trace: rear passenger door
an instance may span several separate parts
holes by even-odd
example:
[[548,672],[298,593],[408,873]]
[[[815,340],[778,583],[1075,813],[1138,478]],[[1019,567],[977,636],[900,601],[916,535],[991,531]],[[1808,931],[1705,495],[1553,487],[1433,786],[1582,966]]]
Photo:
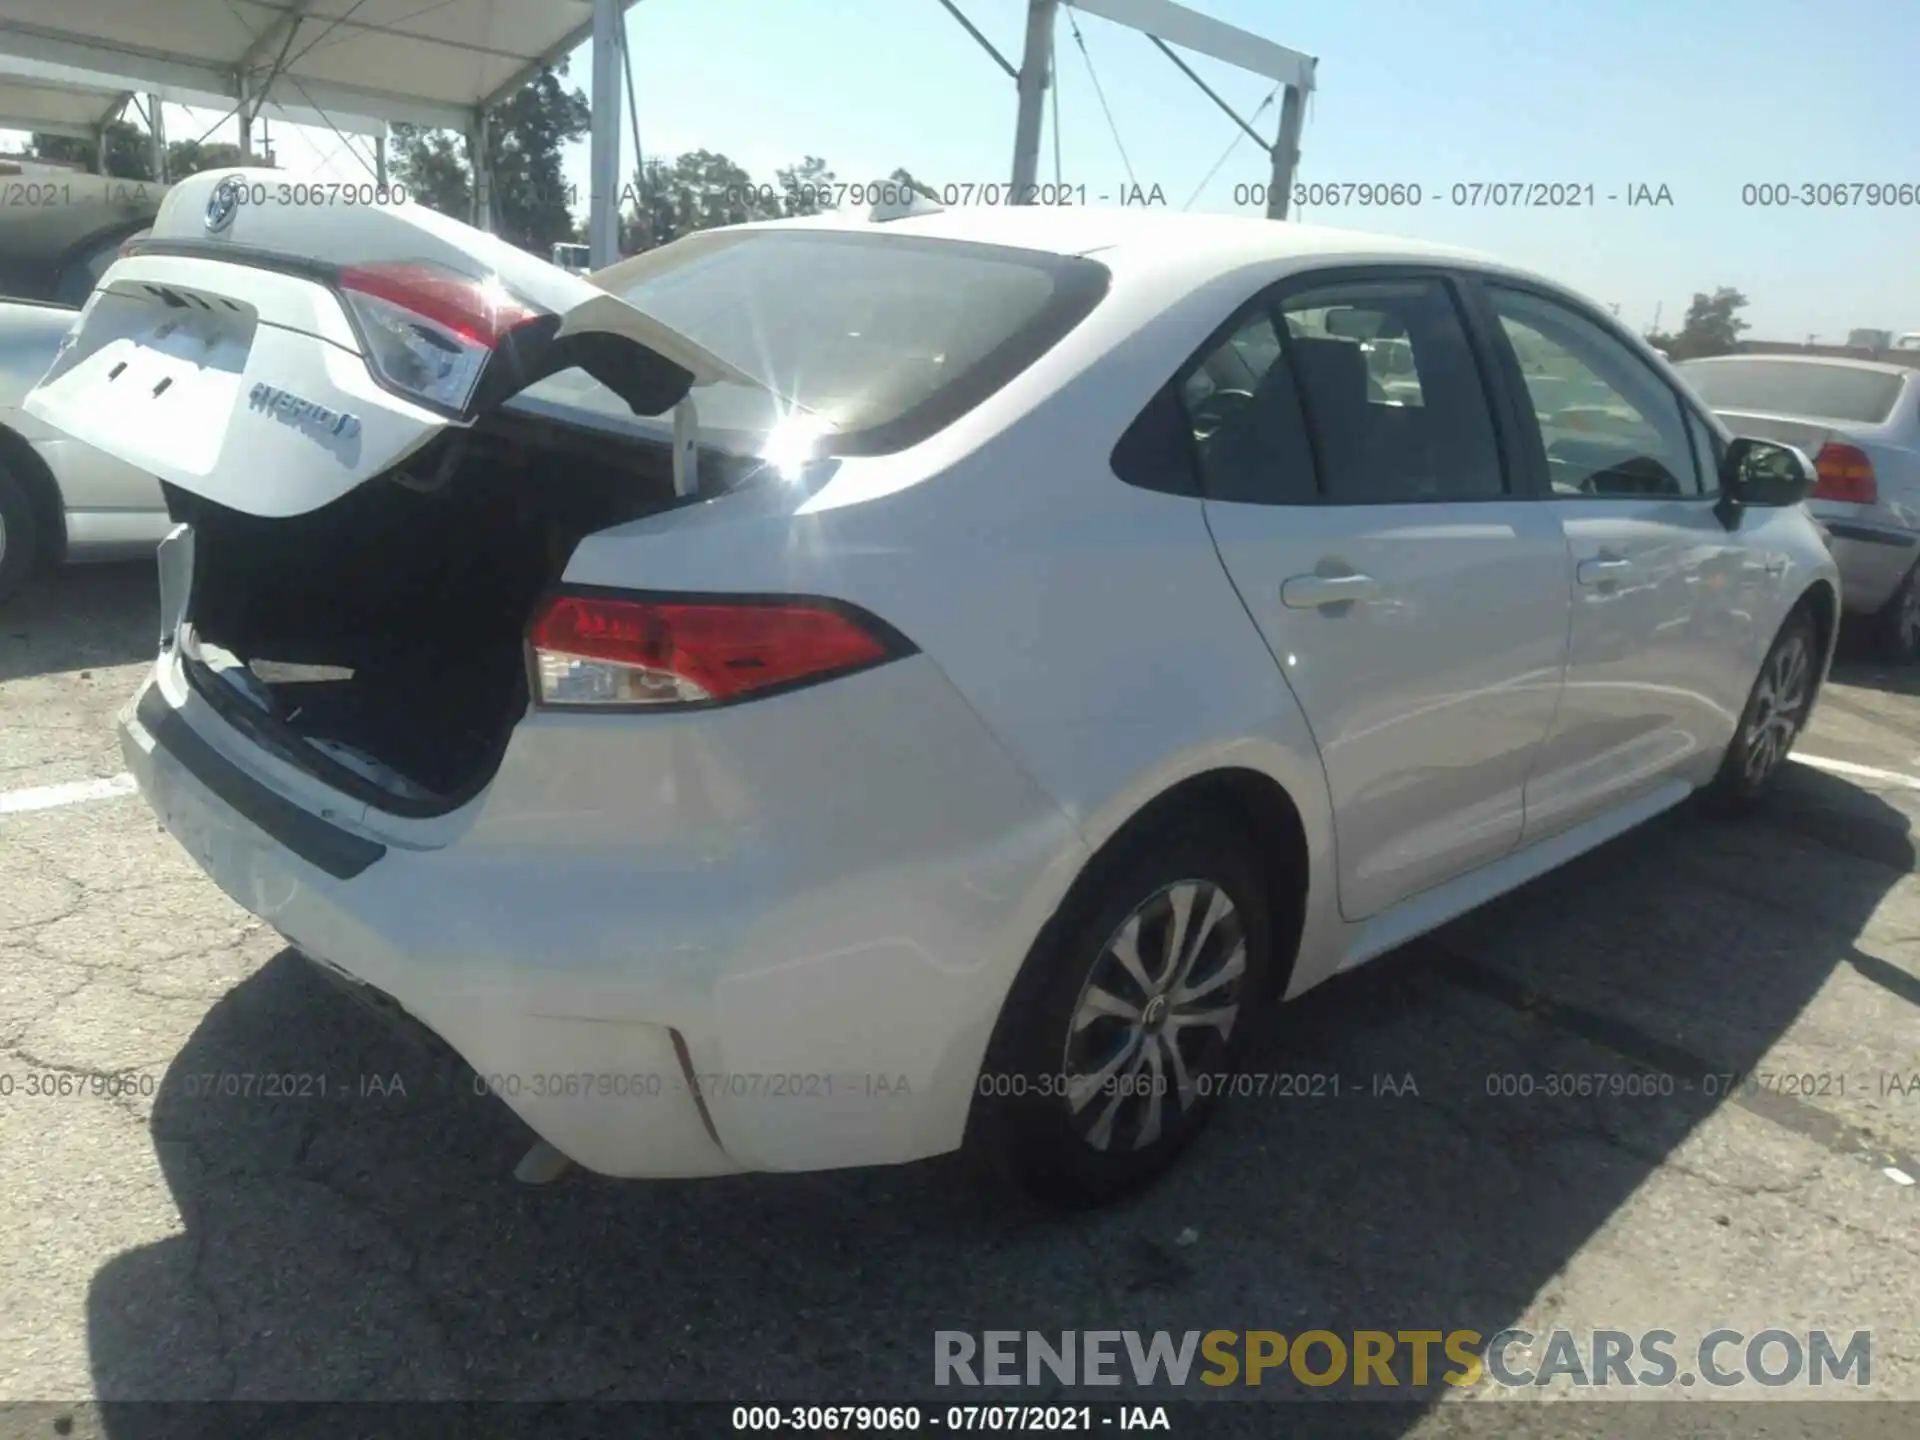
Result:
[[1711,434],[1665,377],[1599,318],[1558,296],[1490,280],[1479,288],[1500,338],[1499,360],[1526,409],[1527,462],[1547,483],[1546,509],[1563,534],[1571,563],[1572,621],[1566,687],[1552,733],[1528,786],[1526,837],[1530,843],[1625,803],[1683,772],[1698,780],[1725,747],[1751,678],[1755,615],[1779,613],[1770,603],[1752,604],[1771,584],[1759,523],[1731,535],[1714,509],[1718,488]]
[[1522,494],[1482,371],[1485,360],[1456,282],[1441,272],[1361,269],[1298,277],[1253,304],[1190,364],[1179,386],[1200,459],[1208,521],[1225,567],[1304,710],[1320,750],[1334,807],[1340,910],[1355,921],[1510,851],[1521,839],[1525,777],[1553,718],[1567,640],[1566,547],[1545,508]]

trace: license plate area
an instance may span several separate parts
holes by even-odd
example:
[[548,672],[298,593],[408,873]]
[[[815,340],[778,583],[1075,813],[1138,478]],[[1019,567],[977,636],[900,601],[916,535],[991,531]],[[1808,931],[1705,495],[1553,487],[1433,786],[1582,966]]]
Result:
[[132,282],[98,296],[77,343],[83,351],[68,361],[67,387],[84,387],[90,403],[111,407],[118,426],[166,438],[166,448],[187,470],[203,470],[211,466],[225,437],[225,422],[240,397],[257,326],[254,310],[222,296],[153,282]]

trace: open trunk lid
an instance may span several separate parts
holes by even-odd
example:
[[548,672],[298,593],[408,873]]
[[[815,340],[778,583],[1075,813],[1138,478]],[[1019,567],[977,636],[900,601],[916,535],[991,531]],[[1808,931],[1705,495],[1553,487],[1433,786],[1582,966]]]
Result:
[[169,192],[150,234],[105,272],[46,375],[24,400],[27,411],[97,448],[208,500],[269,519],[308,513],[402,463],[443,431],[468,426],[537,380],[577,367],[643,415],[673,414],[676,491],[693,493],[693,387],[724,382],[766,388],[691,339],[587,281],[489,235],[415,204],[350,204],[353,187],[290,183],[282,171],[242,170],[192,176]]

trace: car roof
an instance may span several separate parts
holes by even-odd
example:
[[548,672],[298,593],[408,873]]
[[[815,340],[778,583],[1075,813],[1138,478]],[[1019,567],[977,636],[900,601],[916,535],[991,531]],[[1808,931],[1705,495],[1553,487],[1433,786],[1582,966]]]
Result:
[[1758,362],[1780,363],[1852,369],[1906,377],[1920,375],[1914,367],[1892,362],[1881,362],[1848,357],[1762,352],[1746,352],[1737,354],[1695,358],[1678,363],[1684,368],[1689,367]]
[[1372,233],[1233,215],[1192,214],[1160,206],[1133,205],[1037,206],[960,206],[887,220],[872,220],[863,211],[845,210],[802,218],[752,223],[746,229],[820,229],[919,236],[1028,249],[1065,256],[1096,255],[1112,269],[1215,273],[1232,264],[1296,259],[1302,262],[1440,263],[1488,269],[1558,287],[1554,281],[1503,262],[1485,252]]

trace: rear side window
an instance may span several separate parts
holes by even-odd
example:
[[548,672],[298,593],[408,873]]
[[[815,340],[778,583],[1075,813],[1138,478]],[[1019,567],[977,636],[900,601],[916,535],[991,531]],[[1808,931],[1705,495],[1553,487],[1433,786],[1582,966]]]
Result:
[[1199,358],[1180,385],[1180,399],[1198,458],[1206,497],[1214,500],[1253,503],[1308,503],[1316,498],[1314,459],[1293,379],[1283,359],[1281,344],[1273,319],[1263,311],[1246,320]]
[[1497,498],[1507,493],[1497,438],[1472,348],[1448,285],[1437,279],[1346,282],[1291,295],[1282,303],[1287,361],[1292,368],[1317,452],[1325,500],[1334,503],[1413,503]]
[[[915,443],[958,418],[1015,377],[1089,314],[1106,292],[1110,273],[1095,260],[899,234],[813,231],[742,231],[692,235],[645,256],[613,283],[624,298],[832,425],[827,454],[877,454]],[[778,402],[755,388],[723,385],[701,388],[695,396],[702,431],[741,436],[765,434],[781,419]]]
[[1735,359],[1680,364],[1678,371],[1711,409],[1758,412],[1867,424],[1881,424],[1890,418],[1900,395],[1903,376],[1887,372],[1798,360]]

